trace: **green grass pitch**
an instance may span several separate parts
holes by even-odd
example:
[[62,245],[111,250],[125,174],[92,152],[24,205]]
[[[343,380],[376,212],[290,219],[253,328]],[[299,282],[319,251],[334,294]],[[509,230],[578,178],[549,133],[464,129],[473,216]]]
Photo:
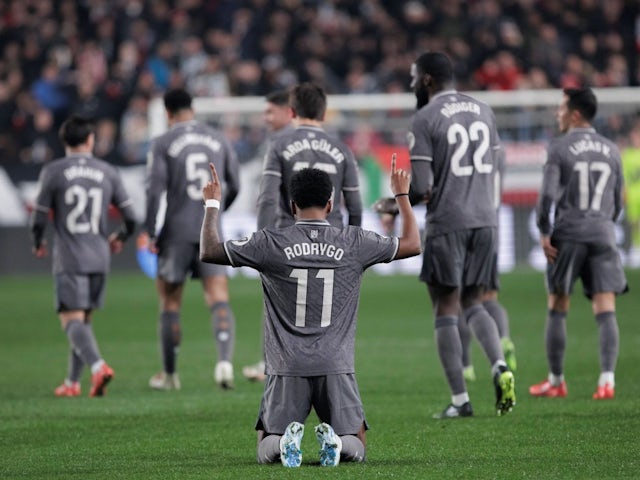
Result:
[[494,395],[487,361],[475,341],[471,350],[479,380],[468,385],[476,417],[442,422],[430,417],[448,404],[449,394],[434,346],[432,313],[424,285],[409,276],[382,277],[368,273],[363,282],[357,338],[356,365],[361,392],[371,429],[368,435],[368,462],[360,465],[341,464],[337,469],[321,469],[312,428],[318,421],[312,412],[303,441],[303,464],[300,469],[286,470],[281,465],[257,466],[255,459],[256,438],[253,427],[263,386],[243,380],[240,367],[260,358],[261,291],[258,281],[235,277],[230,282],[232,304],[237,320],[236,389],[227,392],[216,389],[212,377],[215,355],[210,325],[199,284],[192,281],[186,289],[183,314],[183,338],[178,366],[184,388],[179,392],[153,392],[147,386],[148,378],[159,370],[160,361],[156,336],[158,303],[153,282],[137,274],[113,274],[109,280],[105,308],[95,314],[94,325],[104,358],[115,368],[116,376],[105,398],[88,399],[89,373],[83,373],[83,398],[57,399],[52,390],[65,377],[68,346],[53,310],[52,280],[49,276],[0,278],[0,479],[168,479],[395,478],[399,479],[528,478],[586,479],[639,478],[640,472],[640,333],[638,321],[640,297],[633,287],[640,284],[640,271],[628,272],[632,292],[619,299],[618,313],[621,335],[621,353],[617,370],[617,397],[614,401],[598,402],[591,400],[599,371],[597,329],[587,301],[576,291],[568,321],[566,368],[569,397],[565,399],[537,399],[529,397],[527,387],[547,376],[543,337],[546,306],[541,273],[526,271],[503,275],[501,299],[510,314],[512,335],[517,347],[518,367],[516,374],[517,405],[511,414],[498,419],[493,411]]

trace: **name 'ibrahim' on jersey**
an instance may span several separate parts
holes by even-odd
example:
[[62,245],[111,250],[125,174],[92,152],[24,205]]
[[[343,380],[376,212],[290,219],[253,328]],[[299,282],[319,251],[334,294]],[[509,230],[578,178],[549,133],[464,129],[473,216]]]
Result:
[[34,222],[46,223],[50,208],[54,209],[55,244],[52,253],[53,273],[72,273],[83,274],[108,272],[110,265],[110,253],[108,239],[108,211],[110,204],[114,204],[121,212],[124,218],[131,221],[135,220],[132,203],[125,189],[118,172],[113,166],[87,153],[75,153],[46,164],[41,171],[39,182],[39,188],[34,211]]
[[162,194],[166,191],[167,208],[163,225],[159,237],[160,242],[166,240],[173,242],[198,243],[203,215],[202,200],[202,189],[210,179],[209,162],[213,163],[221,179],[225,196],[222,209],[229,207],[237,195],[239,188],[239,165],[236,154],[223,133],[205,124],[195,121],[186,121],[174,124],[166,133],[154,139],[148,162],[147,185],[147,208],[145,226],[150,236],[155,237],[157,232],[156,220]]
[[399,239],[379,235],[353,226],[337,228],[324,221],[300,221],[289,227],[260,230],[247,239],[226,241],[224,245],[228,257],[233,267],[248,266],[260,271],[263,286],[265,309],[264,345],[267,375],[309,376],[354,373],[354,355],[355,333],[361,278],[367,268],[377,263],[389,262],[396,256]]
[[434,177],[432,194],[427,206],[427,234],[431,236],[467,229],[497,226],[495,204],[495,186],[494,175],[498,167],[499,155],[501,148],[493,111],[488,105],[460,92],[449,90],[434,95],[428,103],[416,113],[409,138],[410,155],[413,171],[420,171],[420,162],[430,162]]
[[542,233],[548,235],[553,231],[553,238],[559,240],[601,243],[615,245],[614,223],[622,208],[623,179],[620,152],[613,142],[599,134],[592,128],[575,128],[549,142],[547,161],[544,168],[541,198],[552,198],[555,202],[555,218],[552,227],[550,219],[550,206],[539,202],[537,223]]

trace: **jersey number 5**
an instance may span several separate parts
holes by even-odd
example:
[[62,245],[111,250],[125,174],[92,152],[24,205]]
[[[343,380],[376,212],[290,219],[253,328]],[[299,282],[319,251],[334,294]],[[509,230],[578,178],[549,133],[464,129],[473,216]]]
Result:
[[197,201],[202,199],[202,190],[210,179],[210,174],[208,168],[208,156],[204,153],[192,153],[187,155],[185,160],[186,174],[186,181],[191,182],[187,187],[187,195],[193,200]]
[[[309,270],[305,269],[293,269],[289,276],[297,279],[296,310],[296,320],[295,325],[298,327],[306,327],[306,315],[308,283]],[[334,279],[334,271],[330,269],[319,269],[315,277],[317,279],[322,279],[324,284],[322,299],[321,322],[319,326],[324,327],[330,326],[331,320]]]
[[[492,172],[493,165],[484,163],[483,160],[489,148],[490,138],[490,131],[488,126],[485,122],[479,121],[475,121],[469,126],[468,131],[461,123],[454,123],[447,129],[447,140],[450,145],[455,145],[455,149],[451,158],[451,171],[456,176],[471,176],[475,170],[481,174],[487,174]],[[480,141],[479,145],[473,151],[473,165],[462,165],[462,161],[467,155],[471,141],[475,142]]]

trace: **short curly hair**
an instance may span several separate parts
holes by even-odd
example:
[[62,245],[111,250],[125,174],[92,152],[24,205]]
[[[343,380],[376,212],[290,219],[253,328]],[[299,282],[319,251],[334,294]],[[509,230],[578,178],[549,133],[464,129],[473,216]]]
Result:
[[331,198],[333,193],[333,186],[330,178],[328,174],[321,170],[313,168],[304,168],[294,174],[291,180],[290,187],[291,198],[298,208],[303,209],[311,207],[325,207]]

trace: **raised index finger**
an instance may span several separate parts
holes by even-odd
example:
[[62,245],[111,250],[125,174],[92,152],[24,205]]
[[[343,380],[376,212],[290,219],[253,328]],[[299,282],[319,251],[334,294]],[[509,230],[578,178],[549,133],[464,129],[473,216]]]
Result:
[[396,160],[397,154],[395,153],[393,153],[391,159],[391,172],[394,173],[396,172]]
[[219,184],[219,181],[218,177],[217,172],[213,163],[209,163],[209,167],[211,172],[211,174],[213,181],[214,184]]

